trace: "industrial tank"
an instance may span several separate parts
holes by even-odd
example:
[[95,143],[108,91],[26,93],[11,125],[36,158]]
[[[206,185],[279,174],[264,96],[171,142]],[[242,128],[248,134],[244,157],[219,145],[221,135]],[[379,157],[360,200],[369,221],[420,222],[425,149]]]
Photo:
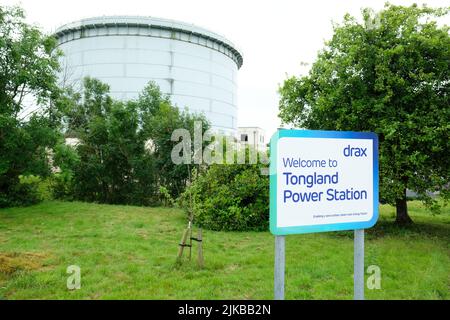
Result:
[[220,35],[194,25],[171,20],[149,17],[121,16],[111,16],[85,19],[64,25],[55,31],[59,48],[64,52],[60,80],[67,84],[80,85],[82,77],[89,76],[94,77],[110,85],[111,96],[123,100],[136,98],[145,85],[153,79],[160,87],[161,91],[170,95],[173,102],[181,108],[187,107],[191,112],[204,113],[211,123],[214,130],[225,133],[235,133],[237,128],[237,72],[243,62],[242,55],[230,41]]

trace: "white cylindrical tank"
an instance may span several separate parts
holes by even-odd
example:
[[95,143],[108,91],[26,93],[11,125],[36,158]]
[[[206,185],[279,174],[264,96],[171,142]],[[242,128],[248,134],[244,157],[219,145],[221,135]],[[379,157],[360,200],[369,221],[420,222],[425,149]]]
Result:
[[94,77],[110,85],[112,96],[121,100],[136,98],[146,84],[152,80],[160,86],[161,91],[170,95],[172,101],[181,108],[187,107],[190,111],[204,113],[211,123],[214,130],[225,133],[235,133],[237,128],[237,72],[243,61],[242,55],[230,41],[217,34],[193,25],[171,20],[149,17],[112,16],[86,19],[64,25],[56,30],[55,35],[58,40],[58,47],[64,52],[60,80],[66,84],[78,85],[83,77],[88,76]]

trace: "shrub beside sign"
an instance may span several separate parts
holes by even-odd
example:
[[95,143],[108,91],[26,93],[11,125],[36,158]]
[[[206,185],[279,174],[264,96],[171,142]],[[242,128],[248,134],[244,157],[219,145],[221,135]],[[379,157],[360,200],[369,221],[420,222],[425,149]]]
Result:
[[294,130],[280,130],[273,135],[270,144],[271,153],[270,170],[270,230],[275,235],[280,235],[370,228],[376,223],[378,216],[378,141],[376,134],[367,132],[349,132]]

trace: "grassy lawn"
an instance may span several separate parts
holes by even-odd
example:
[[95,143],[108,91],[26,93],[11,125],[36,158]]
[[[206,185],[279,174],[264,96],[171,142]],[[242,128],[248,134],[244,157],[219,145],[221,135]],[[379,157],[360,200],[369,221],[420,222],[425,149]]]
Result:
[[[0,299],[271,299],[273,295],[273,267],[274,237],[268,232],[220,232],[204,231],[205,269],[198,269],[195,262],[196,246],[193,250],[193,260],[176,267],[175,260],[181,235],[187,223],[183,212],[177,209],[103,205],[52,201],[26,208],[0,209]],[[381,290],[366,290],[367,299],[450,299],[450,211],[448,207],[441,215],[431,216],[418,202],[410,202],[409,206],[415,225],[407,229],[400,229],[392,225],[394,208],[382,205],[380,219],[376,226],[366,232],[366,266],[375,265],[381,267]],[[353,294],[353,232],[348,232],[329,233],[289,236],[286,240],[286,299],[351,299]],[[66,267],[77,264],[81,269],[81,289],[72,291],[66,289]]]

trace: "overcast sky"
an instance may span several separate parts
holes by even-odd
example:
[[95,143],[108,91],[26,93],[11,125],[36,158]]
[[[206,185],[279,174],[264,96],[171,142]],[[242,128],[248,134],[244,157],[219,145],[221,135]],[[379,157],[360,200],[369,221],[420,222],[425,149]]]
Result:
[[[244,63],[238,74],[238,126],[259,126],[266,130],[266,136],[270,137],[279,125],[277,88],[288,75],[305,74],[325,41],[332,36],[332,21],[340,22],[346,12],[359,17],[361,8],[366,7],[380,9],[384,6],[385,0],[348,0],[344,1],[322,0],[303,1],[297,0],[222,0],[80,0],[0,0],[0,4],[5,5],[20,4],[26,10],[28,22],[38,24],[46,33],[65,23],[93,16],[110,15],[142,15],[174,19],[195,24],[221,34],[233,42],[243,52]],[[404,0],[395,0],[390,3],[406,5],[426,3],[430,6],[444,6],[449,4],[449,0],[408,1]],[[310,64],[302,67],[301,62]]]

